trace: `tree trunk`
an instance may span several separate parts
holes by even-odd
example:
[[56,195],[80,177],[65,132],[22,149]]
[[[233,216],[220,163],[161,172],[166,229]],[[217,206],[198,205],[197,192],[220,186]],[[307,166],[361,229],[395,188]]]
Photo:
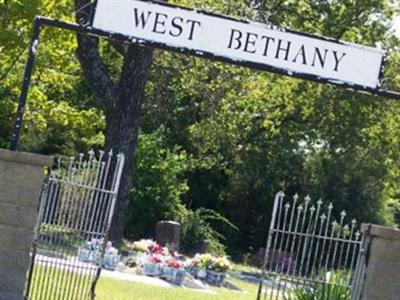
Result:
[[118,104],[116,107],[106,111],[106,149],[112,149],[118,152],[124,153],[126,158],[125,167],[123,171],[117,203],[110,234],[111,241],[120,241],[123,237],[124,229],[128,218],[128,214],[130,210],[131,200],[130,194],[133,182],[135,162],[134,161],[136,148],[138,140],[140,113],[145,93],[145,87],[148,75],[149,68],[152,61],[152,50],[145,48],[130,45],[127,56],[133,56],[129,63],[133,66],[125,66],[121,76],[125,76],[121,80],[117,90]]
[[[132,186],[135,166],[134,161],[139,129],[140,111],[144,98],[147,79],[153,56],[153,49],[131,44],[127,45],[113,41],[112,45],[123,55],[124,61],[119,80],[115,82],[112,78],[107,67],[99,53],[99,42],[98,38],[82,34],[77,35],[78,42],[77,55],[83,71],[84,76],[106,118],[106,151],[111,149],[116,153],[124,153],[126,161],[121,180],[120,187],[110,234],[110,239],[117,242],[122,240],[125,226],[128,218],[130,203],[130,194]],[[89,4],[88,0],[74,0],[78,12],[76,18],[79,20],[89,15],[91,7],[84,5]],[[78,10],[83,7],[87,8]]]

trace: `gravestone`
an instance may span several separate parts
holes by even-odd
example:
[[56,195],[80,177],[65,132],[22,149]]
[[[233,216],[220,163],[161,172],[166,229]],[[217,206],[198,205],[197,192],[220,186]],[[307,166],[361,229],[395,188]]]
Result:
[[36,225],[40,191],[45,176],[44,167],[52,165],[53,161],[51,157],[27,153],[15,152],[0,149],[0,300],[24,300],[23,296],[25,287],[26,275],[29,268],[30,256],[30,250],[32,243],[34,226]]
[[254,265],[262,267],[261,266],[263,265],[265,258],[265,253],[266,249],[264,248],[259,248],[259,249],[253,256],[251,260]]
[[170,250],[175,251],[179,251],[180,241],[180,234],[181,226],[178,222],[168,221],[162,221],[157,224],[156,235],[156,239],[157,243],[163,246],[168,246]]
[[204,240],[197,242],[193,247],[193,251],[192,249],[193,254],[197,254],[197,253],[201,254],[208,253],[210,248],[210,241],[208,240]]

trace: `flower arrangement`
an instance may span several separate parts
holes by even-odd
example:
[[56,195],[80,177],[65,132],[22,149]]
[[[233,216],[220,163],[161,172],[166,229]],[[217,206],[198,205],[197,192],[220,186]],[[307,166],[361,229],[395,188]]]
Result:
[[182,269],[183,267],[182,263],[177,260],[173,258],[169,258],[165,260],[165,265],[170,268],[177,269]]
[[159,264],[163,263],[164,259],[164,257],[160,254],[155,253],[155,254],[150,255],[148,258],[148,263],[155,264]]
[[115,270],[117,268],[120,261],[120,255],[118,255],[118,250],[114,247],[112,246],[112,242],[108,241],[106,245],[104,258],[103,262],[103,266],[107,269],[111,270]]
[[150,253],[153,254],[160,254],[164,256],[166,256],[170,255],[169,251],[167,247],[163,247],[156,243],[150,248]]
[[210,254],[196,254],[194,258],[191,261],[191,266],[200,269],[205,269],[218,272],[225,272],[229,270],[232,266],[229,260],[225,257],[215,257]]
[[228,257],[219,257],[217,258],[216,258],[211,266],[211,269],[217,272],[226,272],[232,268],[232,264],[230,262],[227,258]]
[[118,250],[114,247],[112,246],[112,242],[108,241],[106,245],[105,254],[114,255],[118,255]]
[[103,244],[104,243],[104,239],[100,239],[92,238],[91,241],[87,242],[86,244],[86,248],[89,250],[96,251],[100,250],[100,248]]
[[148,239],[142,239],[142,240],[134,242],[133,245],[133,250],[136,252],[141,253],[149,251],[156,243],[152,240]]
[[[92,240],[85,243],[78,251],[78,259],[81,261],[96,264],[100,264],[102,259],[101,255],[101,251],[104,244],[104,239],[99,239],[93,238]],[[106,244],[104,251],[104,257],[102,263],[105,268],[112,270],[116,269],[120,261],[120,255],[118,255],[118,251],[109,240]]]

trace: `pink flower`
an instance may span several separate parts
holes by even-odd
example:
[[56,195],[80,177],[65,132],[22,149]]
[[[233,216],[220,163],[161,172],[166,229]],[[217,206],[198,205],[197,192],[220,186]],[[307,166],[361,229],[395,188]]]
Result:
[[162,255],[158,254],[155,254],[149,257],[149,262],[153,264],[161,263],[163,259]]
[[180,269],[182,268],[182,264],[178,261],[174,259],[167,259],[169,260],[165,260],[167,261],[165,262],[168,267],[176,269]]
[[151,254],[152,253],[157,254],[162,254],[163,250],[163,249],[160,245],[156,244],[150,249]]

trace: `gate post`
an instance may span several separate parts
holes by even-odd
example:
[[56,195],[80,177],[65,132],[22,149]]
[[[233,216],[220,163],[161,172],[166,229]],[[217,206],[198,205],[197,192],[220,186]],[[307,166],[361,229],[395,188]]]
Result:
[[37,219],[39,196],[45,175],[44,170],[44,166],[51,166],[53,162],[52,157],[27,153],[15,152],[0,149],[0,300],[22,300],[25,286],[26,274],[29,268],[29,264],[30,260],[29,256],[33,237],[33,232]]
[[370,241],[367,254],[366,252],[366,267],[364,279],[361,289],[361,300],[398,300],[400,293],[400,231],[381,226],[368,224],[362,224],[362,231]]

